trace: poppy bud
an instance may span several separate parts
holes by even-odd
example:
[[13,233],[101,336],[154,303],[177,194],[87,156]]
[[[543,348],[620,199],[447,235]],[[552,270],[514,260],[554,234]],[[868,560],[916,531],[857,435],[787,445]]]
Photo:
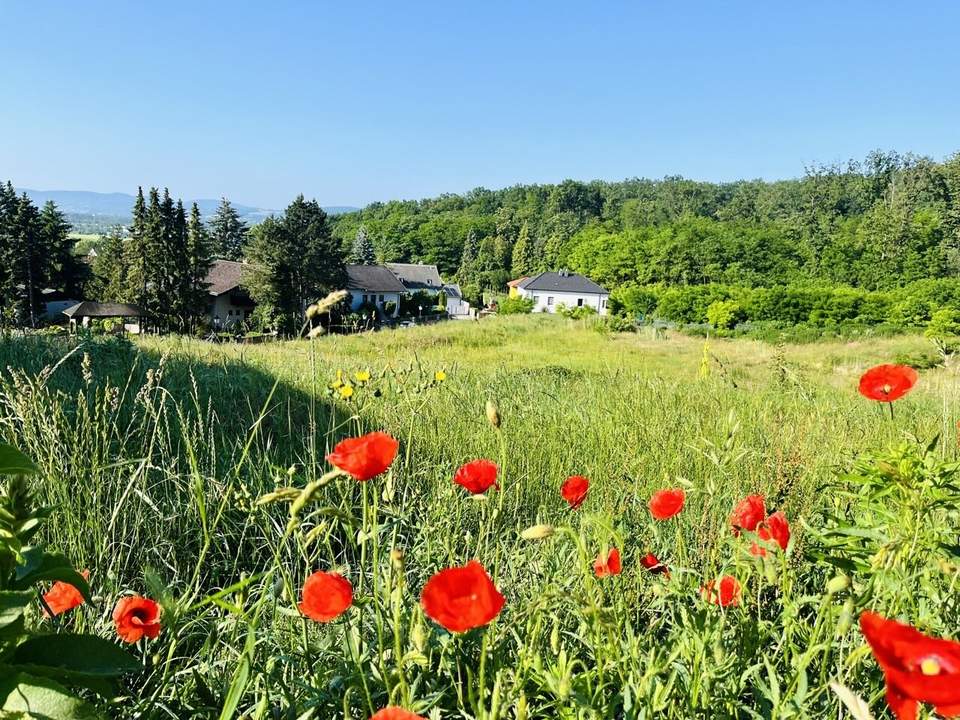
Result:
[[410,633],[410,639],[417,651],[423,653],[427,646],[427,639],[423,624],[419,615],[417,615]]
[[712,652],[715,664],[719,666],[723,663],[725,656],[725,651],[722,642],[718,642],[714,643],[712,648]]
[[488,420],[493,427],[499,429],[501,425],[501,418],[498,406],[493,400],[488,400],[486,404],[486,415]]
[[550,645],[552,651],[555,655],[559,653],[560,649],[560,634],[559,625],[555,623],[551,632],[550,639]]
[[826,589],[828,595],[832,595],[837,594],[847,589],[850,584],[850,579],[845,575],[836,575],[827,584]]
[[520,533],[520,537],[525,540],[542,540],[550,537],[555,533],[555,529],[552,525],[544,524],[538,524],[527,528]]
[[846,634],[851,628],[853,621],[853,601],[849,598],[843,605],[836,629],[836,632],[838,636]]

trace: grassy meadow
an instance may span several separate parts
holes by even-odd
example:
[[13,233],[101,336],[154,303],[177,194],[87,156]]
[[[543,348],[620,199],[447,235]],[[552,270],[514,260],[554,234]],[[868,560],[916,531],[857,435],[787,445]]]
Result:
[[[34,490],[56,510],[42,540],[90,572],[94,601],[57,620],[61,625],[110,637],[113,601],[129,591],[156,597],[164,607],[162,634],[136,648],[143,672],[124,679],[121,698],[101,707],[108,716],[127,718],[366,718],[391,703],[430,718],[841,718],[845,713],[826,683],[840,681],[885,718],[882,677],[855,625],[860,610],[873,609],[954,637],[959,618],[953,555],[935,561],[933,550],[957,527],[957,507],[914,491],[948,477],[957,458],[958,377],[952,368],[923,369],[916,390],[890,409],[857,394],[858,377],[869,366],[931,352],[930,342],[916,336],[789,346],[657,334],[603,334],[587,323],[531,315],[263,345],[215,345],[188,339],[92,340],[32,337],[0,340],[0,422],[4,434],[42,467]],[[425,617],[417,600],[432,572],[481,559],[507,600],[502,614],[485,629],[452,636]],[[330,469],[323,457],[339,439],[381,429],[400,440],[400,454],[389,472],[364,484],[342,477],[324,485],[291,516],[291,501],[257,502],[280,487],[303,488]],[[732,505],[747,493],[758,493],[791,520],[790,550],[757,558],[728,529]],[[313,623],[296,611],[303,579],[317,569],[339,571],[354,585],[354,606],[334,623]],[[500,464],[500,488],[477,500],[450,480],[458,466],[478,457]],[[702,600],[700,586],[723,574],[734,575],[744,587],[741,605],[721,608]],[[653,490],[685,487],[687,504],[677,518],[655,523],[646,505]],[[574,512],[559,498],[560,483],[574,473],[592,480],[587,502]],[[623,574],[597,579],[592,559],[611,546],[622,551]],[[649,551],[671,568],[669,578],[647,572],[639,561]],[[519,532],[538,523],[555,527],[552,537],[525,541]],[[902,495],[874,491],[882,474],[904,481]],[[495,429],[484,414],[487,400],[498,405],[503,425]],[[335,385],[338,370],[354,391],[348,400]],[[839,516],[864,529],[859,535],[836,524]],[[855,561],[837,560],[839,546]]]

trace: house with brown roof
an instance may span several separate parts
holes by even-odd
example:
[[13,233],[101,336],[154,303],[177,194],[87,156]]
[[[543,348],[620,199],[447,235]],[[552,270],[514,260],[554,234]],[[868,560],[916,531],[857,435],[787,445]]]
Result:
[[213,263],[207,276],[206,281],[209,296],[208,313],[213,329],[228,329],[247,320],[256,305],[242,284],[242,276],[246,263],[236,261],[217,259]]

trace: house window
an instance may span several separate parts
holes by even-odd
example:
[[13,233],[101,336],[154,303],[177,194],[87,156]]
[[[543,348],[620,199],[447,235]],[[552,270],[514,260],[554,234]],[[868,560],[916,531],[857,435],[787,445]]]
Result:
[[554,297],[552,296],[548,296],[547,299],[547,304],[548,306],[552,306],[554,303]]
[[606,299],[601,299],[600,304],[601,309],[602,309],[606,308]]
[[584,303],[584,302],[583,298],[578,298],[577,305],[578,307],[582,307]]
[[382,294],[380,294],[379,297],[379,302],[382,303],[385,301],[385,296]]

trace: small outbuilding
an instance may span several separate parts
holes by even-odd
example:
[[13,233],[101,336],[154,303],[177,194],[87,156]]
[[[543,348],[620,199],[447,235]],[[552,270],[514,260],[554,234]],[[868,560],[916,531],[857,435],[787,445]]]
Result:
[[139,332],[139,321],[143,314],[140,308],[136,305],[123,303],[103,303],[88,301],[83,301],[62,311],[69,319],[71,327],[74,330],[78,322],[84,327],[88,326],[91,319],[120,319],[124,330]]

